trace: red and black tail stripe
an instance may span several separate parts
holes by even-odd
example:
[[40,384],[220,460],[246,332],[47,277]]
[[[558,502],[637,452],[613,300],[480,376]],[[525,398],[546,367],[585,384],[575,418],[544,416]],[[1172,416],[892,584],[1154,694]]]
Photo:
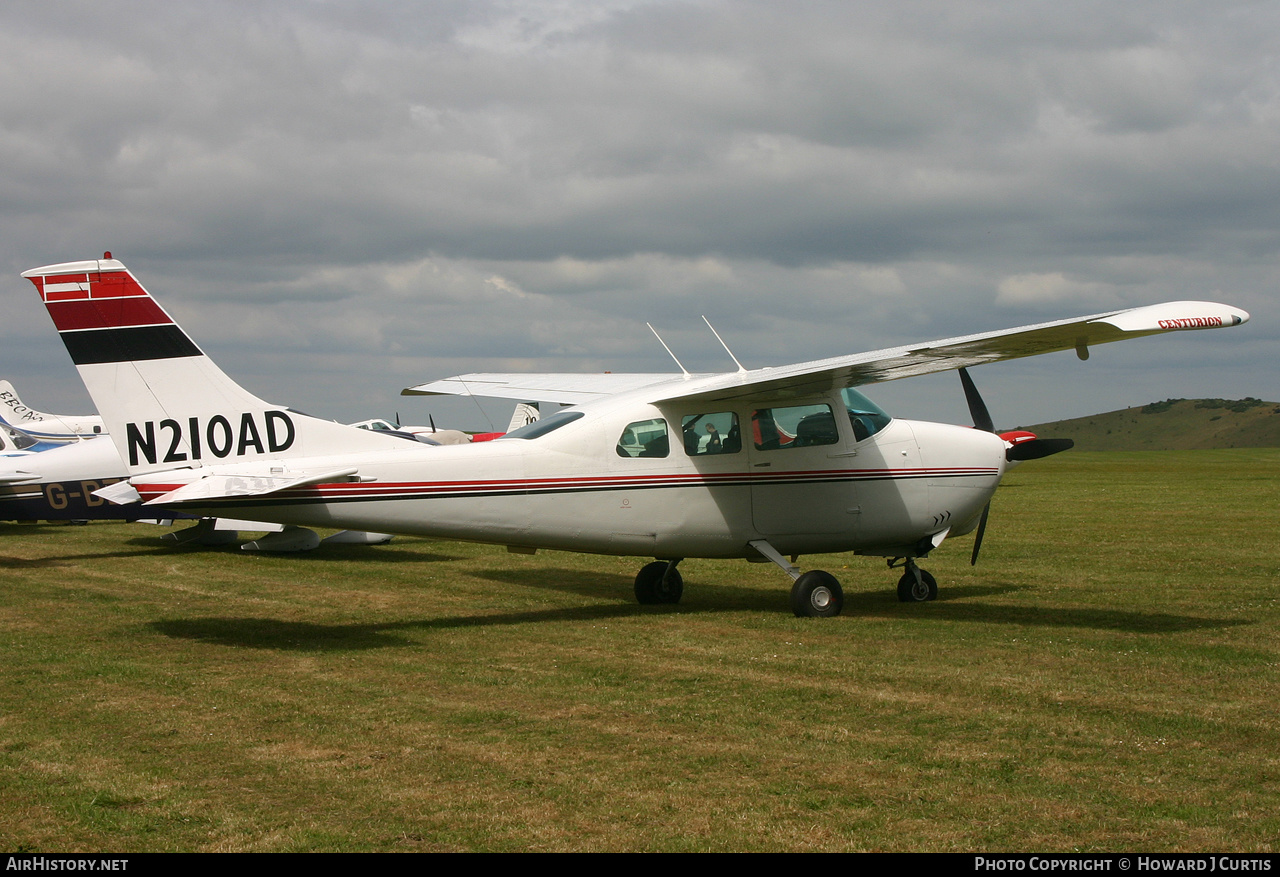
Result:
[[76,365],[202,356],[202,352],[126,270],[107,271],[31,277]]

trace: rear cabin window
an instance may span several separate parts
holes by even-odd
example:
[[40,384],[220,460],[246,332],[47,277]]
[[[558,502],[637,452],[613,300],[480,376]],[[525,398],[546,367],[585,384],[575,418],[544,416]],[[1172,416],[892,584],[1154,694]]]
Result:
[[666,421],[661,418],[632,422],[623,431],[616,446],[616,453],[622,457],[668,457],[670,445]]
[[738,418],[733,412],[717,412],[686,416],[682,420],[682,440],[686,454],[691,456],[738,453],[742,446]]
[[836,444],[839,440],[839,432],[830,406],[823,404],[802,406],[780,407],[756,410],[752,417],[755,449],[760,450],[775,450]]

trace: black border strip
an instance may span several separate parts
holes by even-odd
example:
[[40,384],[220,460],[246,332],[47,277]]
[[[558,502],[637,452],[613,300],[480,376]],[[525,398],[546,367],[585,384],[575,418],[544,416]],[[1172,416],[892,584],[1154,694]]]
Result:
[[176,324],[155,326],[131,327],[95,330],[66,331],[60,334],[75,365],[138,361],[200,356],[202,352]]

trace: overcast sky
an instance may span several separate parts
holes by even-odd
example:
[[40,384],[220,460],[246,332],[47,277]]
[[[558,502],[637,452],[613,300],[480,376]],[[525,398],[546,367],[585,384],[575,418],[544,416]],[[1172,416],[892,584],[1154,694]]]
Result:
[[[557,2],[10,2],[0,5],[0,268],[5,269],[0,371],[36,409],[75,414],[93,409],[23,269],[114,252],[232,377],[269,400],[343,421],[384,415],[478,429],[490,425],[472,403],[399,397],[402,387],[467,371],[672,371],[673,364],[643,324],[651,321],[690,371],[728,370],[733,365],[699,319],[705,313],[747,367],[779,364],[1167,300],[1211,298],[1248,309],[1254,321],[1231,331],[1181,334],[1101,347],[1083,364],[1070,353],[981,367],[973,373],[1001,427],[1080,415],[1171,397],[1280,397],[1276,315],[1280,273],[1280,5],[1273,2]],[[872,387],[866,393],[896,414],[962,423],[967,417],[958,379],[943,374]],[[494,424],[504,427],[510,403],[485,406]]]

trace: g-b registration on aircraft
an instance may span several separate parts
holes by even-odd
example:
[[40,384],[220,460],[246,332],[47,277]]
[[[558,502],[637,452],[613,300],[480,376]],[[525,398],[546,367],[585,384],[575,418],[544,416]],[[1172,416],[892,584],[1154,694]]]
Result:
[[116,503],[138,502],[196,514],[485,542],[526,553],[547,549],[656,558],[638,573],[634,592],[641,603],[677,603],[684,587],[677,565],[687,558],[736,558],[777,563],[793,580],[791,604],[797,616],[836,616],[844,601],[839,581],[826,571],[796,567],[800,556],[845,552],[884,557],[903,570],[897,589],[903,601],[934,599],[937,582],[916,564],[946,540],[981,528],[990,499],[1011,463],[1060,448],[1028,442],[1013,445],[996,435],[966,371],[961,372],[977,428],[891,418],[858,391],[863,385],[1062,350],[1085,357],[1093,345],[1156,334],[1237,326],[1250,319],[1241,309],[1210,302],[1173,302],[791,365],[718,374],[466,375],[412,388],[409,392],[479,395],[573,404],[493,442],[432,448],[302,415],[249,394],[215,365],[123,265],[106,254],[104,258],[27,270],[126,463],[129,478],[98,493]]

